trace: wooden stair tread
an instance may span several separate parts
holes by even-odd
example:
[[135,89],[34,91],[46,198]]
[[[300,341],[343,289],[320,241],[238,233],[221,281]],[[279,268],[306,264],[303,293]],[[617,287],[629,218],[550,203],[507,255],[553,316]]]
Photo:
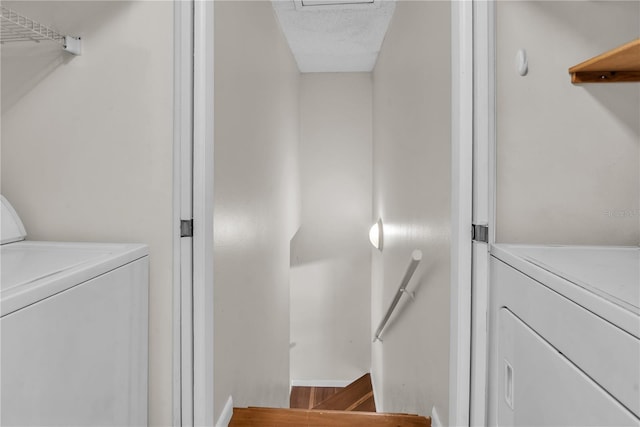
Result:
[[[336,410],[359,411],[365,410],[371,412],[376,412],[375,403],[373,399],[373,391],[370,374],[367,373],[350,384],[343,389],[334,394],[319,404],[313,407],[313,409],[324,410]],[[368,404],[364,405],[365,401]]]
[[331,410],[301,409],[259,408],[253,408],[234,408],[233,416],[229,425],[231,427],[249,427],[253,426],[268,427],[294,427],[326,427],[330,426],[347,427],[431,427],[431,418],[421,416],[405,414],[394,414],[367,412],[339,411]]

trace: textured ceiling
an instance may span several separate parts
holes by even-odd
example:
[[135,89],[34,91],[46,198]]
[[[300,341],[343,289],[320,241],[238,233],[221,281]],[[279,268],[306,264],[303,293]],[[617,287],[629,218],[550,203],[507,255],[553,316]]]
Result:
[[333,0],[324,0],[327,4],[310,4],[310,0],[273,0],[272,3],[283,31],[301,72],[368,72],[373,70],[384,37],[395,7],[395,0],[377,0],[373,2],[340,4]]

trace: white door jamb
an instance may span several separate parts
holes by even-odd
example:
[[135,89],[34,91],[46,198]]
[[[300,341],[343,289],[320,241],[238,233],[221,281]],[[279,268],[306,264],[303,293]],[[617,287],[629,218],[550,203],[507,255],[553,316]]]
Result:
[[[213,108],[214,104],[213,43],[214,6],[211,0],[185,0],[174,3],[174,167],[173,230],[174,234],[173,313],[173,387],[172,421],[174,426],[214,426],[213,403],[213,216]],[[192,220],[192,237],[181,237],[181,220]]]
[[495,217],[494,213],[495,187],[495,35],[495,2],[491,0],[474,1],[474,108],[473,211],[473,224],[488,225],[488,239],[486,243],[474,241],[472,250],[473,254],[472,274],[471,363],[470,426],[486,426],[488,383],[487,379],[488,367],[488,314],[489,292],[489,247],[495,240]]
[[452,100],[452,181],[451,266],[450,347],[449,414],[449,426],[469,426],[471,346],[471,263],[472,255],[471,244],[472,194],[473,122],[473,5],[471,1],[451,1]]
[[214,372],[214,342],[213,289],[214,285],[213,268],[214,257],[213,249],[214,160],[214,2],[210,0],[194,0],[194,82],[193,86],[194,100],[194,121],[193,136],[194,142],[193,165],[193,227],[194,231],[193,242],[194,249],[193,262],[193,316],[194,426],[212,426],[214,422]]
[[173,301],[172,404],[172,422],[174,426],[193,426],[193,321],[192,317],[193,253],[193,242],[191,237],[181,237],[181,221],[193,219],[192,205],[193,147],[193,60],[193,45],[192,41],[193,25],[193,1],[180,1],[174,3],[174,141],[173,164],[173,219],[172,224],[173,242]]

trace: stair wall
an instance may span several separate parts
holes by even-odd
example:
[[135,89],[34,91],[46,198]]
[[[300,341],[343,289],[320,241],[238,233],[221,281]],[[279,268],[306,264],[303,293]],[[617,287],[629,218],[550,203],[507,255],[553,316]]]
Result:
[[369,335],[370,310],[371,246],[368,241],[368,231],[371,224],[372,137],[371,110],[372,106],[371,77],[370,73],[306,73],[301,76],[300,99],[301,134],[300,150],[301,190],[301,227],[291,243],[291,379],[295,382],[312,380],[316,385],[328,381],[348,381],[370,370],[371,341]]
[[215,1],[215,116],[214,260],[214,369],[215,385],[214,418],[218,419],[227,400],[231,395],[235,405],[242,406],[253,404],[287,407],[289,394],[289,243],[299,225],[297,149],[299,132],[298,103],[299,74],[295,61],[276,21],[270,1]]
[[372,332],[377,328],[407,268],[412,251],[419,248],[424,255],[409,288],[417,294],[414,302],[403,296],[382,337],[384,343],[376,342],[373,346],[372,374],[380,410],[387,412],[407,412],[429,415],[435,406],[446,426],[448,409],[449,347],[449,316],[451,185],[451,130],[450,3],[437,1],[417,2],[398,2],[373,74],[374,172],[374,218],[381,217],[385,226],[384,249],[373,256],[372,275]]

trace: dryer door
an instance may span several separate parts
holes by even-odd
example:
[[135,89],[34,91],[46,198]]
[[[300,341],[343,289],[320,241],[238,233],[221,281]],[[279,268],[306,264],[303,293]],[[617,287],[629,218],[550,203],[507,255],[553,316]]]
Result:
[[640,426],[640,420],[580,370],[576,366],[506,308],[502,308],[499,313],[498,352],[498,426]]

